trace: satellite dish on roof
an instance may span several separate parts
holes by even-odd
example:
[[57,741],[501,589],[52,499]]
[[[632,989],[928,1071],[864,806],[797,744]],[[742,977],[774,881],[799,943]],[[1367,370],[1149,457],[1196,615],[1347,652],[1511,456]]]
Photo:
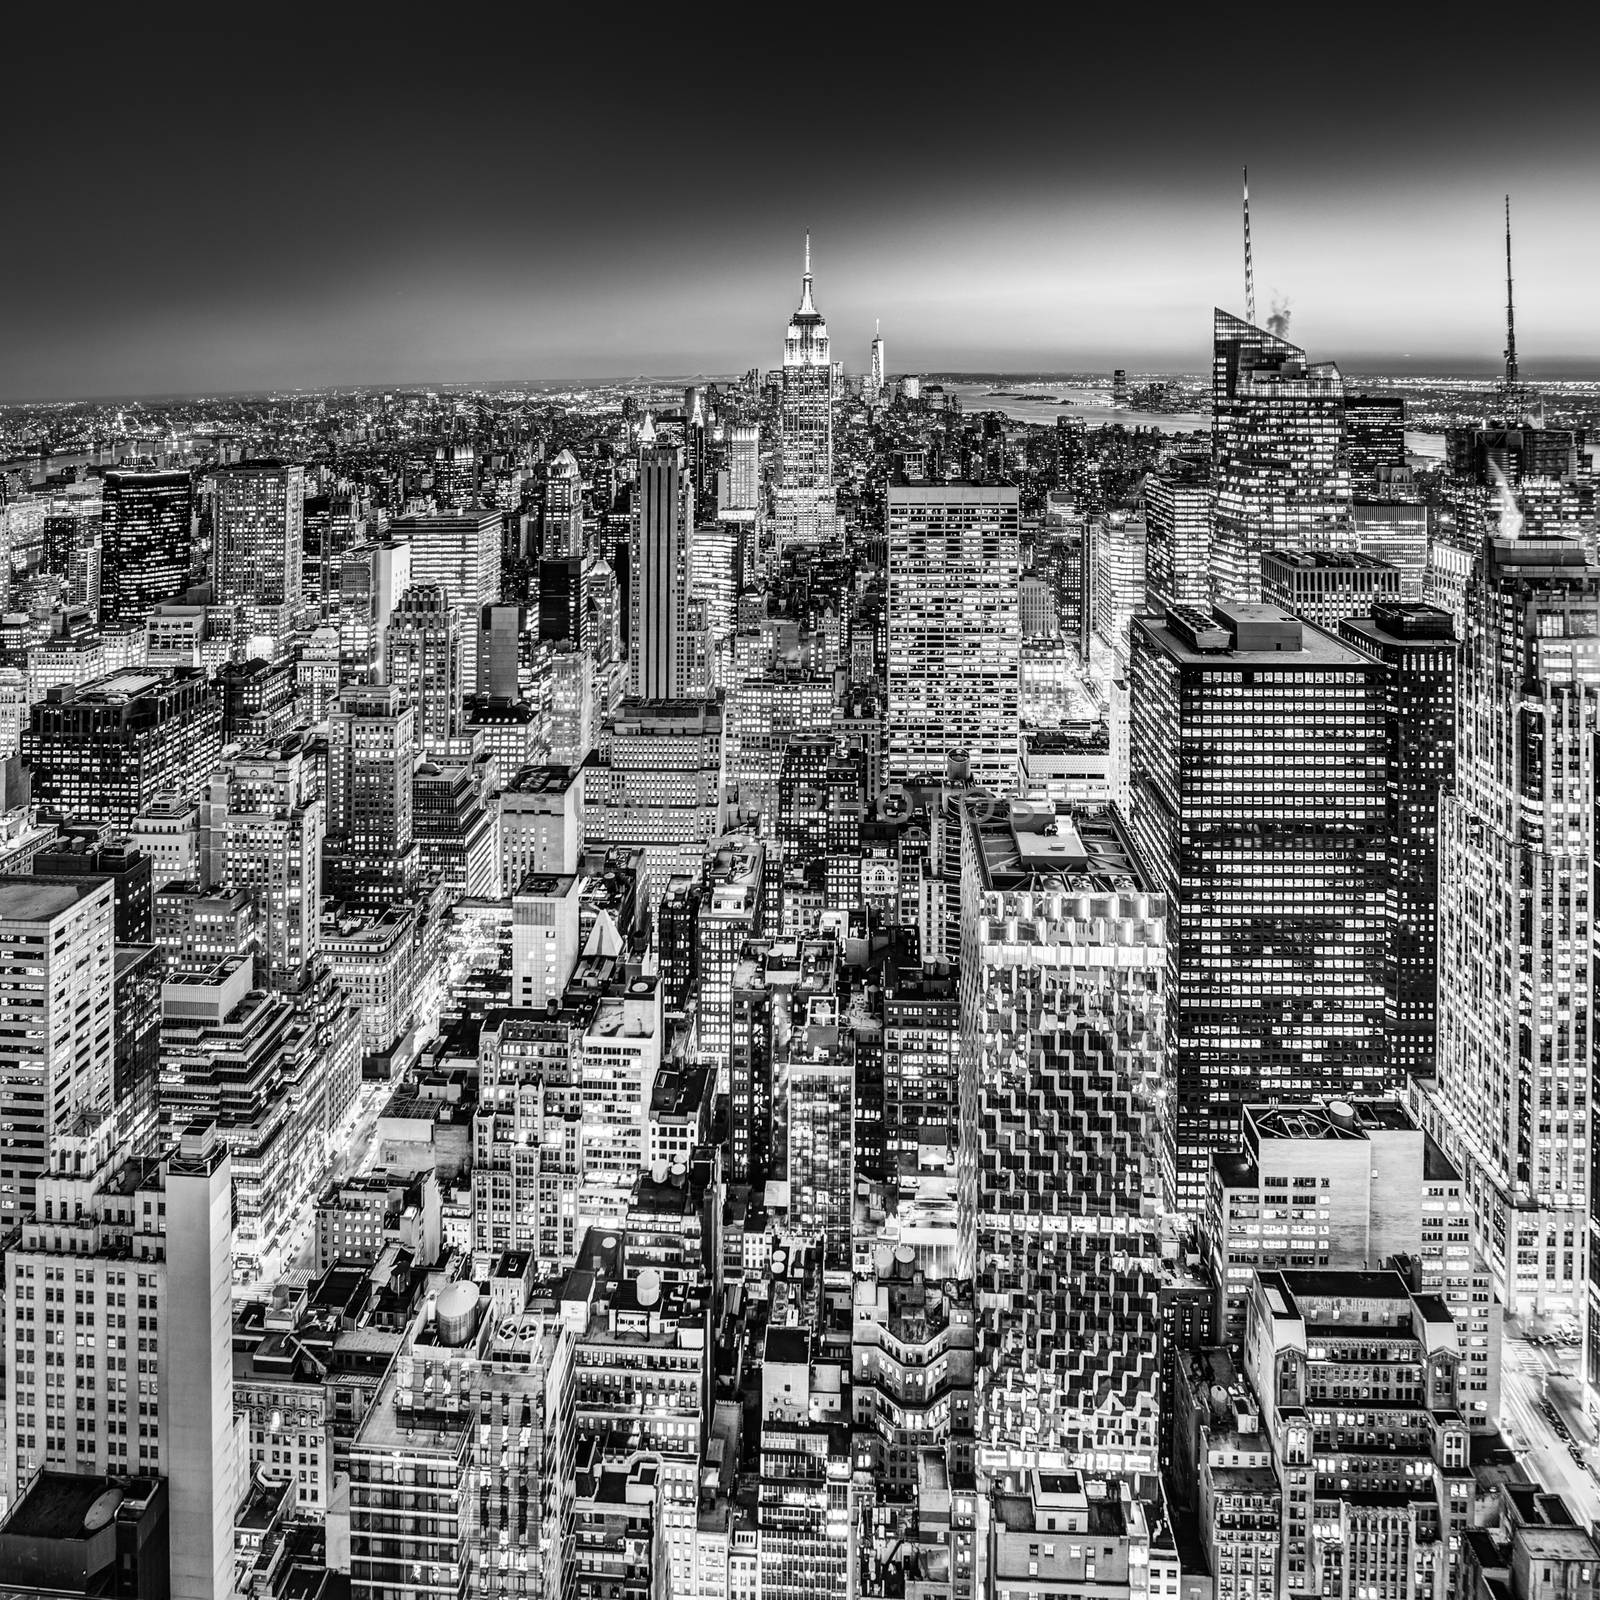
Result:
[[113,1518],[124,1497],[122,1488],[111,1486],[98,1495],[85,1512],[83,1519],[83,1529],[88,1532],[94,1532],[106,1526]]

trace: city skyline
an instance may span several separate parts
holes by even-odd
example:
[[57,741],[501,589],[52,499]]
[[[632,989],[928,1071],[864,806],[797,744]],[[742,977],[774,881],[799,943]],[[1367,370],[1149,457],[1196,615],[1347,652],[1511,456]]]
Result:
[[[1538,83],[1505,82],[1487,42],[1391,28],[1380,51],[1359,34],[1320,43],[1318,84],[1290,100],[1334,100],[1263,120],[1256,95],[1218,95],[1189,52],[1228,31],[1222,16],[1144,39],[1137,88],[1110,72],[1061,81],[1046,61],[981,43],[958,65],[936,48],[855,26],[840,38],[870,84],[873,58],[893,67],[880,110],[845,69],[818,84],[802,186],[762,181],[788,157],[782,123],[742,88],[764,55],[757,40],[694,51],[657,25],[639,24],[634,58],[595,63],[557,26],[536,36],[546,67],[526,101],[486,88],[477,42],[429,41],[428,52],[333,26],[314,53],[285,33],[105,33],[73,63],[74,117],[54,116],[51,74],[26,77],[9,109],[19,130],[47,126],[50,171],[84,175],[6,268],[0,401],[232,392],[359,385],[627,377],[771,365],[809,227],[818,291],[839,357],[863,369],[878,318],[896,370],[1202,369],[1210,307],[1243,310],[1238,169],[1251,165],[1258,301],[1289,301],[1295,339],[1346,365],[1495,370],[1503,333],[1500,198],[1515,204],[1520,337],[1528,376],[1600,370],[1600,317],[1586,292],[1600,164],[1579,93],[1562,94],[1577,57],[1543,62]],[[1476,98],[1453,87],[1494,79],[1497,117],[1540,130],[1513,152],[1484,145]],[[650,185],[648,151],[677,139],[685,185]],[[1091,61],[1118,42],[1107,25],[1086,23],[1076,43]],[[348,94],[330,90],[318,67],[349,65]],[[107,148],[127,151],[107,174]]]

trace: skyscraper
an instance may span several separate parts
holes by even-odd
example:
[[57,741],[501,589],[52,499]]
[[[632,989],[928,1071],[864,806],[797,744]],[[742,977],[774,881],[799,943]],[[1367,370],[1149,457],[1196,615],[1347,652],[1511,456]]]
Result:
[[1430,1076],[1434,1068],[1438,965],[1439,800],[1452,790],[1455,759],[1455,709],[1458,647],[1449,613],[1419,603],[1388,600],[1375,603],[1370,616],[1346,618],[1339,626],[1339,639],[1384,665],[1384,715],[1387,743],[1385,1015],[1392,1078]]
[[409,537],[411,548],[410,582],[442,586],[461,619],[463,692],[469,696],[477,693],[477,647],[482,607],[500,598],[503,519],[499,511],[474,510],[461,513],[397,518],[389,527],[391,538]]
[[328,896],[374,911],[404,899],[415,885],[418,857],[413,825],[413,775],[416,762],[416,714],[394,685],[354,686],[341,691],[337,709],[330,715],[327,781],[327,833],[324,860]]
[[1370,616],[1376,604],[1399,601],[1402,576],[1399,569],[1376,557],[1354,550],[1333,552],[1290,547],[1263,551],[1260,560],[1262,600],[1332,633],[1345,618]]
[[1350,478],[1344,462],[1342,377],[1334,363],[1308,363],[1304,350],[1219,309],[1215,310],[1212,395],[1215,593],[1232,600],[1255,601],[1260,598],[1259,553],[1265,548],[1296,545],[1318,550],[1349,544]]
[[218,604],[270,607],[298,604],[301,590],[305,488],[305,468],[273,460],[256,460],[220,469],[214,474],[213,597]]
[[974,780],[1006,791],[1017,774],[1020,619],[1019,491],[1016,487],[917,483],[888,487],[888,770],[891,781],[943,768],[948,755],[965,750]]
[[1013,801],[997,816],[969,802],[961,817],[960,1109],[957,1178],[957,1269],[974,1282],[977,1329],[975,1431],[980,1463],[1061,1469],[1094,1461],[1127,1469],[1156,1458],[1159,1241],[1142,1196],[1156,1158],[1153,1117],[1162,1065],[1168,905],[1141,865],[1115,811]]
[[0,877],[0,934],[10,955],[0,986],[0,1021],[6,1041],[0,1085],[0,1117],[7,1134],[0,1146],[0,1226],[8,1230],[33,1212],[36,1186],[80,1116],[96,1119],[111,1115],[114,1056],[114,899],[111,879],[41,881],[26,877]]
[[813,302],[809,237],[807,233],[801,303],[791,317],[785,339],[779,391],[779,471],[775,499],[779,544],[816,543],[832,538],[836,530],[836,502],[833,485],[833,424],[834,372],[826,323]]
[[875,331],[870,354],[870,372],[869,379],[871,400],[875,402],[881,400],[885,392],[886,380],[886,347],[877,323],[875,321]]
[[1386,775],[1383,667],[1272,606],[1219,604],[1210,618],[1184,609],[1132,622],[1131,769],[1135,837],[1173,918],[1168,948],[1169,1076],[1165,1162],[1170,1203],[1196,1216],[1202,1208],[1211,1151],[1238,1147],[1241,1105],[1259,1100],[1376,1095],[1392,1083],[1385,1050],[1384,988]]
[[1175,457],[1145,479],[1143,504],[1147,533],[1146,593],[1150,602],[1156,607],[1209,605],[1212,591],[1211,546],[1211,494],[1208,463],[1193,457]]
[[583,554],[583,483],[577,460],[569,449],[564,448],[551,459],[545,470],[540,549],[541,558],[548,560],[579,557]]
[[446,591],[436,584],[416,584],[407,589],[393,610],[386,632],[385,666],[388,681],[398,689],[403,704],[416,710],[417,738],[422,753],[443,753],[462,728],[463,678],[463,646],[459,612],[450,604]]
[[643,700],[675,700],[690,692],[693,656],[688,614],[690,570],[691,500],[680,447],[669,442],[650,443],[640,449],[630,556],[629,693]]
[[103,627],[124,628],[141,624],[154,606],[180,598],[188,587],[193,537],[193,485],[188,472],[130,471],[107,472],[103,491],[100,579],[100,620]]
[[719,484],[718,520],[750,523],[757,519],[761,504],[760,429],[758,423],[735,423],[727,427],[727,464],[724,478]]
[[1594,972],[1592,959],[1595,804],[1595,738],[1600,710],[1600,576],[1577,543],[1492,540],[1482,550],[1467,599],[1467,627],[1458,680],[1454,787],[1440,802],[1437,1082],[1429,1126],[1464,1173],[1474,1205],[1478,1241],[1510,1315],[1577,1304],[1584,1279],[1591,1172]]

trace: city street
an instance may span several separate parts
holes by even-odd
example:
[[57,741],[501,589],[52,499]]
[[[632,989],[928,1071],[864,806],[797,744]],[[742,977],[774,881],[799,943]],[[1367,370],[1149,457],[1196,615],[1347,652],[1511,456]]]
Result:
[[[1578,1380],[1579,1346],[1556,1343],[1540,1345],[1512,1336],[1509,1325],[1503,1346],[1502,1383],[1502,1423],[1506,1438],[1530,1476],[1562,1494],[1573,1511],[1590,1527],[1600,1520],[1600,1485],[1593,1470],[1600,1460],[1595,1427],[1582,1413],[1581,1388]],[[1546,1397],[1584,1454],[1587,1464],[1579,1466],[1540,1405]]]

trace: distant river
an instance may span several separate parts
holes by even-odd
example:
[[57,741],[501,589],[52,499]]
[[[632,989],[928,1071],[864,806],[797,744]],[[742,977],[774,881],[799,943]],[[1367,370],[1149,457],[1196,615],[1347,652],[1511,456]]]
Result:
[[[1211,421],[1208,415],[1185,413],[1164,414],[1114,408],[1107,403],[1107,391],[1068,385],[1013,385],[997,384],[946,384],[946,389],[960,396],[963,412],[997,411],[1019,422],[1052,424],[1062,415],[1079,418],[1089,426],[1117,423],[1131,427],[1153,427],[1167,433],[1210,432]],[[1445,453],[1444,435],[1407,430],[1405,447],[1411,456],[1441,461]]]

